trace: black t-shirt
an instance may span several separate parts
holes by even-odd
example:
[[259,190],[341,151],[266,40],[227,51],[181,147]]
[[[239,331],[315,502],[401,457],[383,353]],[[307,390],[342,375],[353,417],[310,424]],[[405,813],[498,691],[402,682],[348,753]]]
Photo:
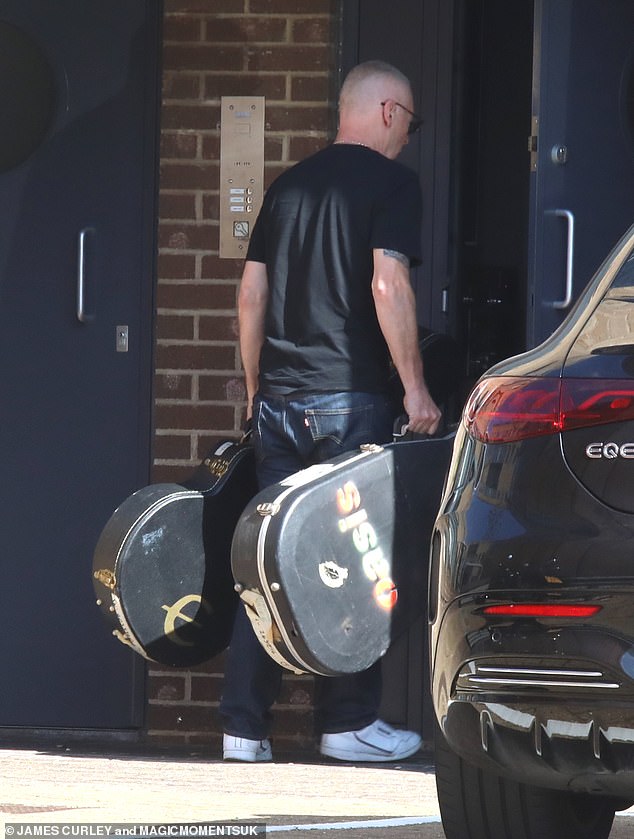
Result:
[[246,259],[266,263],[269,286],[269,299],[265,322],[265,338],[260,360],[260,389],[269,393],[344,391],[378,392],[386,388],[389,370],[388,350],[378,324],[371,289],[373,270],[372,248],[395,250],[409,257],[412,264],[420,264],[421,190],[414,171],[368,148],[350,144],[333,144],[287,170],[269,187],[252,233]]

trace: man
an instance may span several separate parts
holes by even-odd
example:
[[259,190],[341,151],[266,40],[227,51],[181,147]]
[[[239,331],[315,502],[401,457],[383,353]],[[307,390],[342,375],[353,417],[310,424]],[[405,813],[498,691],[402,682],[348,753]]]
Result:
[[[268,190],[250,240],[238,300],[241,349],[260,489],[313,463],[326,461],[365,442],[390,441],[395,411],[387,393],[390,356],[402,381],[410,431],[434,434],[441,416],[424,383],[414,299],[409,274],[410,265],[420,263],[421,193],[415,173],[394,160],[420,123],[415,116],[410,82],[399,70],[383,62],[373,61],[357,65],[346,78],[339,95],[339,130],[333,144],[289,169]],[[414,732],[395,730],[377,718],[382,689],[379,661],[365,672],[336,678],[318,677],[315,684],[315,724],[322,754],[342,760],[375,762],[404,759],[419,750],[422,739]],[[252,761],[272,759],[269,732],[272,706],[280,689],[281,669],[258,643],[243,609],[239,609],[230,646],[220,710],[224,727],[224,759]]]

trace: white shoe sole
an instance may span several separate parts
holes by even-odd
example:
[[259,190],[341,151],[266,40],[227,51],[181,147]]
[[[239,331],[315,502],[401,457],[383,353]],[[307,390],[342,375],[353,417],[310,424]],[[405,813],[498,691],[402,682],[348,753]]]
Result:
[[240,738],[226,737],[223,746],[223,759],[227,760],[254,763],[255,762],[270,762],[272,759],[272,749],[268,740],[262,741],[253,741],[243,740],[242,742],[250,743],[256,745],[256,747],[238,747],[236,741],[240,742]]
[[405,759],[413,755],[421,749],[421,742],[406,749],[393,753],[388,754],[384,752],[377,751],[373,752],[365,752],[360,749],[344,749],[325,746],[320,748],[321,755],[348,762],[393,762]]
[[254,755],[251,753],[243,751],[238,751],[228,750],[223,753],[223,759],[229,761],[250,762],[248,763],[261,762],[270,762],[272,759],[272,755],[270,756],[265,753],[258,755],[259,754]]

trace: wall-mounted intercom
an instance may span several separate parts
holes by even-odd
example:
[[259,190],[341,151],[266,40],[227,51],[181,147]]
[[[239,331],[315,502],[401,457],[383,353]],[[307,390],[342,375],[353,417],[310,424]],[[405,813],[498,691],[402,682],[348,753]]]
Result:
[[220,240],[219,253],[221,258],[240,258],[245,257],[254,222],[262,203],[264,175],[264,123],[265,97],[237,97],[221,97],[220,197]]

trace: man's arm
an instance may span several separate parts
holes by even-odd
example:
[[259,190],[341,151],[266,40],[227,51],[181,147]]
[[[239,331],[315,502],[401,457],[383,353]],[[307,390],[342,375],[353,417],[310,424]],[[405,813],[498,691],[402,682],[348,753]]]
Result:
[[264,322],[269,290],[266,267],[264,263],[246,260],[244,267],[238,297],[239,342],[247,393],[247,419],[251,417],[253,400],[258,387],[259,361],[264,338]]
[[441,416],[441,412],[431,398],[424,380],[422,359],[420,354],[414,294],[410,283],[408,258],[398,252],[381,249],[373,249],[374,269],[372,289],[379,324],[405,391],[404,406],[409,418],[408,428],[413,432],[433,434],[437,430]]

